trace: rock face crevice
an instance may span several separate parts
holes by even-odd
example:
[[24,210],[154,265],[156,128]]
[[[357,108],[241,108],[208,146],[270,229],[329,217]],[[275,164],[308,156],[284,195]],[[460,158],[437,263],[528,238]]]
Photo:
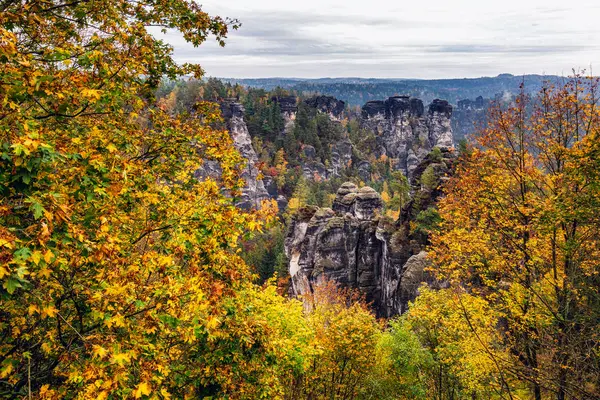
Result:
[[[293,293],[300,296],[311,292],[315,286],[331,280],[343,287],[356,289],[363,294],[379,317],[390,317],[405,312],[409,302],[415,298],[422,283],[434,284],[426,271],[428,263],[424,249],[427,244],[427,232],[413,227],[421,211],[429,211],[441,194],[439,185],[448,178],[454,158],[452,150],[443,150],[437,154],[431,153],[418,165],[410,181],[413,193],[412,200],[404,207],[398,220],[394,221],[381,215],[383,205],[380,195],[370,187],[359,188],[349,181],[341,185],[331,208],[305,207],[292,219],[285,242],[285,249],[290,262],[290,272]],[[425,171],[433,175],[434,185],[422,185],[421,178]]]

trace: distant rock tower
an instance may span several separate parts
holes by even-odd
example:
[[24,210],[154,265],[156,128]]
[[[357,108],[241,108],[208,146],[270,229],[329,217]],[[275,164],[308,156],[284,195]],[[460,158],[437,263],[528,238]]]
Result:
[[362,126],[372,131],[376,134],[378,146],[378,156],[384,155],[396,161],[396,169],[402,170],[409,178],[417,166],[434,147],[453,148],[453,137],[451,125],[452,106],[445,100],[436,99],[428,106],[427,113],[421,100],[407,96],[393,96],[384,101],[369,101],[362,108]]

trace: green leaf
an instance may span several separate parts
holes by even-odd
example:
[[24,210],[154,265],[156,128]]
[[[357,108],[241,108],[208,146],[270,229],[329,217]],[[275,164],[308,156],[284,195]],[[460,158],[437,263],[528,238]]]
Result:
[[29,209],[34,213],[34,218],[37,219],[41,218],[42,217],[45,210],[41,204],[37,202],[33,202],[30,207]]
[[9,294],[13,294],[16,289],[22,287],[21,283],[19,280],[12,277],[9,277],[3,284],[3,286],[7,291]]

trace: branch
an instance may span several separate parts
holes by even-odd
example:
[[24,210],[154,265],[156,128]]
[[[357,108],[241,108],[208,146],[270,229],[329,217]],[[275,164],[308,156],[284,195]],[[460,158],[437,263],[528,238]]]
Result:
[[134,241],[133,240],[132,244],[136,244],[137,243],[145,237],[150,234],[154,232],[156,232],[168,229],[172,227],[172,225],[170,224],[162,227],[149,230],[145,232],[141,235]]

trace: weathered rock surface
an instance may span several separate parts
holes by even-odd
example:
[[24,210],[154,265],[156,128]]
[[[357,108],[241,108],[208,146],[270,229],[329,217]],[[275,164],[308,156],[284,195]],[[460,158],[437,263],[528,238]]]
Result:
[[375,215],[381,208],[382,203],[378,194],[371,188],[358,189],[354,184],[346,183],[341,187],[336,200],[335,210],[328,208],[309,208],[298,214],[291,224],[289,234],[286,240],[286,251],[290,261],[290,272],[294,293],[298,295],[310,293],[315,285],[321,284],[326,280],[332,280],[343,286],[357,288],[365,294],[368,301],[378,301],[378,271],[374,268],[378,263],[381,247],[376,235],[377,221]]
[[[358,289],[372,305],[378,316],[388,317],[405,312],[409,301],[414,299],[422,282],[433,283],[426,271],[428,264],[424,250],[427,243],[427,232],[421,227],[411,228],[411,222],[415,222],[420,212],[430,209],[441,193],[439,186],[449,175],[454,157],[451,151],[444,150],[427,156],[415,169],[415,173],[410,181],[413,193],[412,199],[404,208],[398,221],[393,221],[386,217],[381,217],[382,202],[379,194],[369,187],[358,188],[354,183],[348,182],[341,185],[331,208],[306,207],[292,219],[285,243],[286,254],[290,260],[289,267],[293,291],[297,295],[309,294],[315,286],[332,280],[341,286]],[[433,184],[423,185],[420,180],[426,170],[433,174]]]
[[448,148],[453,148],[453,138],[451,124],[452,106],[447,101],[436,99],[430,104],[428,111],[428,117],[426,121],[429,133],[429,144],[431,147]]
[[349,139],[345,138],[345,139],[340,140],[333,145],[331,151],[331,163],[328,169],[328,177],[335,177],[340,176],[343,170],[350,167],[351,165],[353,149],[353,145]]
[[307,179],[317,181],[324,180],[328,179],[328,171],[326,167],[320,160],[317,156],[316,151],[314,147],[310,145],[303,145],[301,151],[301,157],[302,163],[301,163],[303,174]]
[[337,99],[331,96],[316,96],[306,100],[305,99],[305,103],[311,107],[315,108],[319,111],[328,115],[330,119],[336,121],[340,121],[342,117],[343,112],[345,108],[345,102]]
[[241,208],[247,209],[260,207],[261,201],[268,199],[269,195],[262,180],[258,178],[259,172],[255,165],[258,160],[256,153],[252,145],[251,138],[246,124],[244,120],[244,109],[242,105],[236,101],[232,100],[221,102],[221,109],[222,115],[225,120],[234,145],[247,162],[246,166],[242,172],[242,177],[245,181],[247,185],[243,188],[241,198],[237,204]]
[[362,107],[362,127],[371,130],[377,135],[378,149],[378,156],[384,155],[396,161],[396,167],[410,177],[416,167],[434,147],[447,148],[453,148],[453,141],[451,124],[452,106],[445,100],[435,100],[428,106],[427,113],[421,100],[407,96],[393,96],[384,101],[369,101]]
[[[353,150],[353,146],[346,136],[331,145],[331,158],[327,167],[317,156],[314,147],[309,145],[303,145],[301,157],[304,176],[308,179],[313,180],[327,180],[331,178],[340,176],[343,170],[347,168],[351,165]],[[331,96],[315,96],[304,101],[309,107],[315,108],[319,112],[327,115],[330,120],[339,124],[343,116],[345,108],[345,102],[337,99]],[[293,130],[295,125],[298,108],[297,103],[297,98],[293,96],[283,96],[279,97],[273,97],[272,100],[278,103],[284,122],[285,128],[281,135],[285,135]]]
[[422,251],[410,257],[404,265],[399,291],[400,295],[400,301],[402,304],[406,304],[418,295],[418,290],[422,283],[432,280],[426,270],[432,263],[427,259],[427,252]]
[[279,106],[282,116],[284,120],[284,134],[293,130],[297,112],[298,109],[297,104],[297,98],[294,96],[281,96],[277,97],[272,97],[272,101],[275,101]]

